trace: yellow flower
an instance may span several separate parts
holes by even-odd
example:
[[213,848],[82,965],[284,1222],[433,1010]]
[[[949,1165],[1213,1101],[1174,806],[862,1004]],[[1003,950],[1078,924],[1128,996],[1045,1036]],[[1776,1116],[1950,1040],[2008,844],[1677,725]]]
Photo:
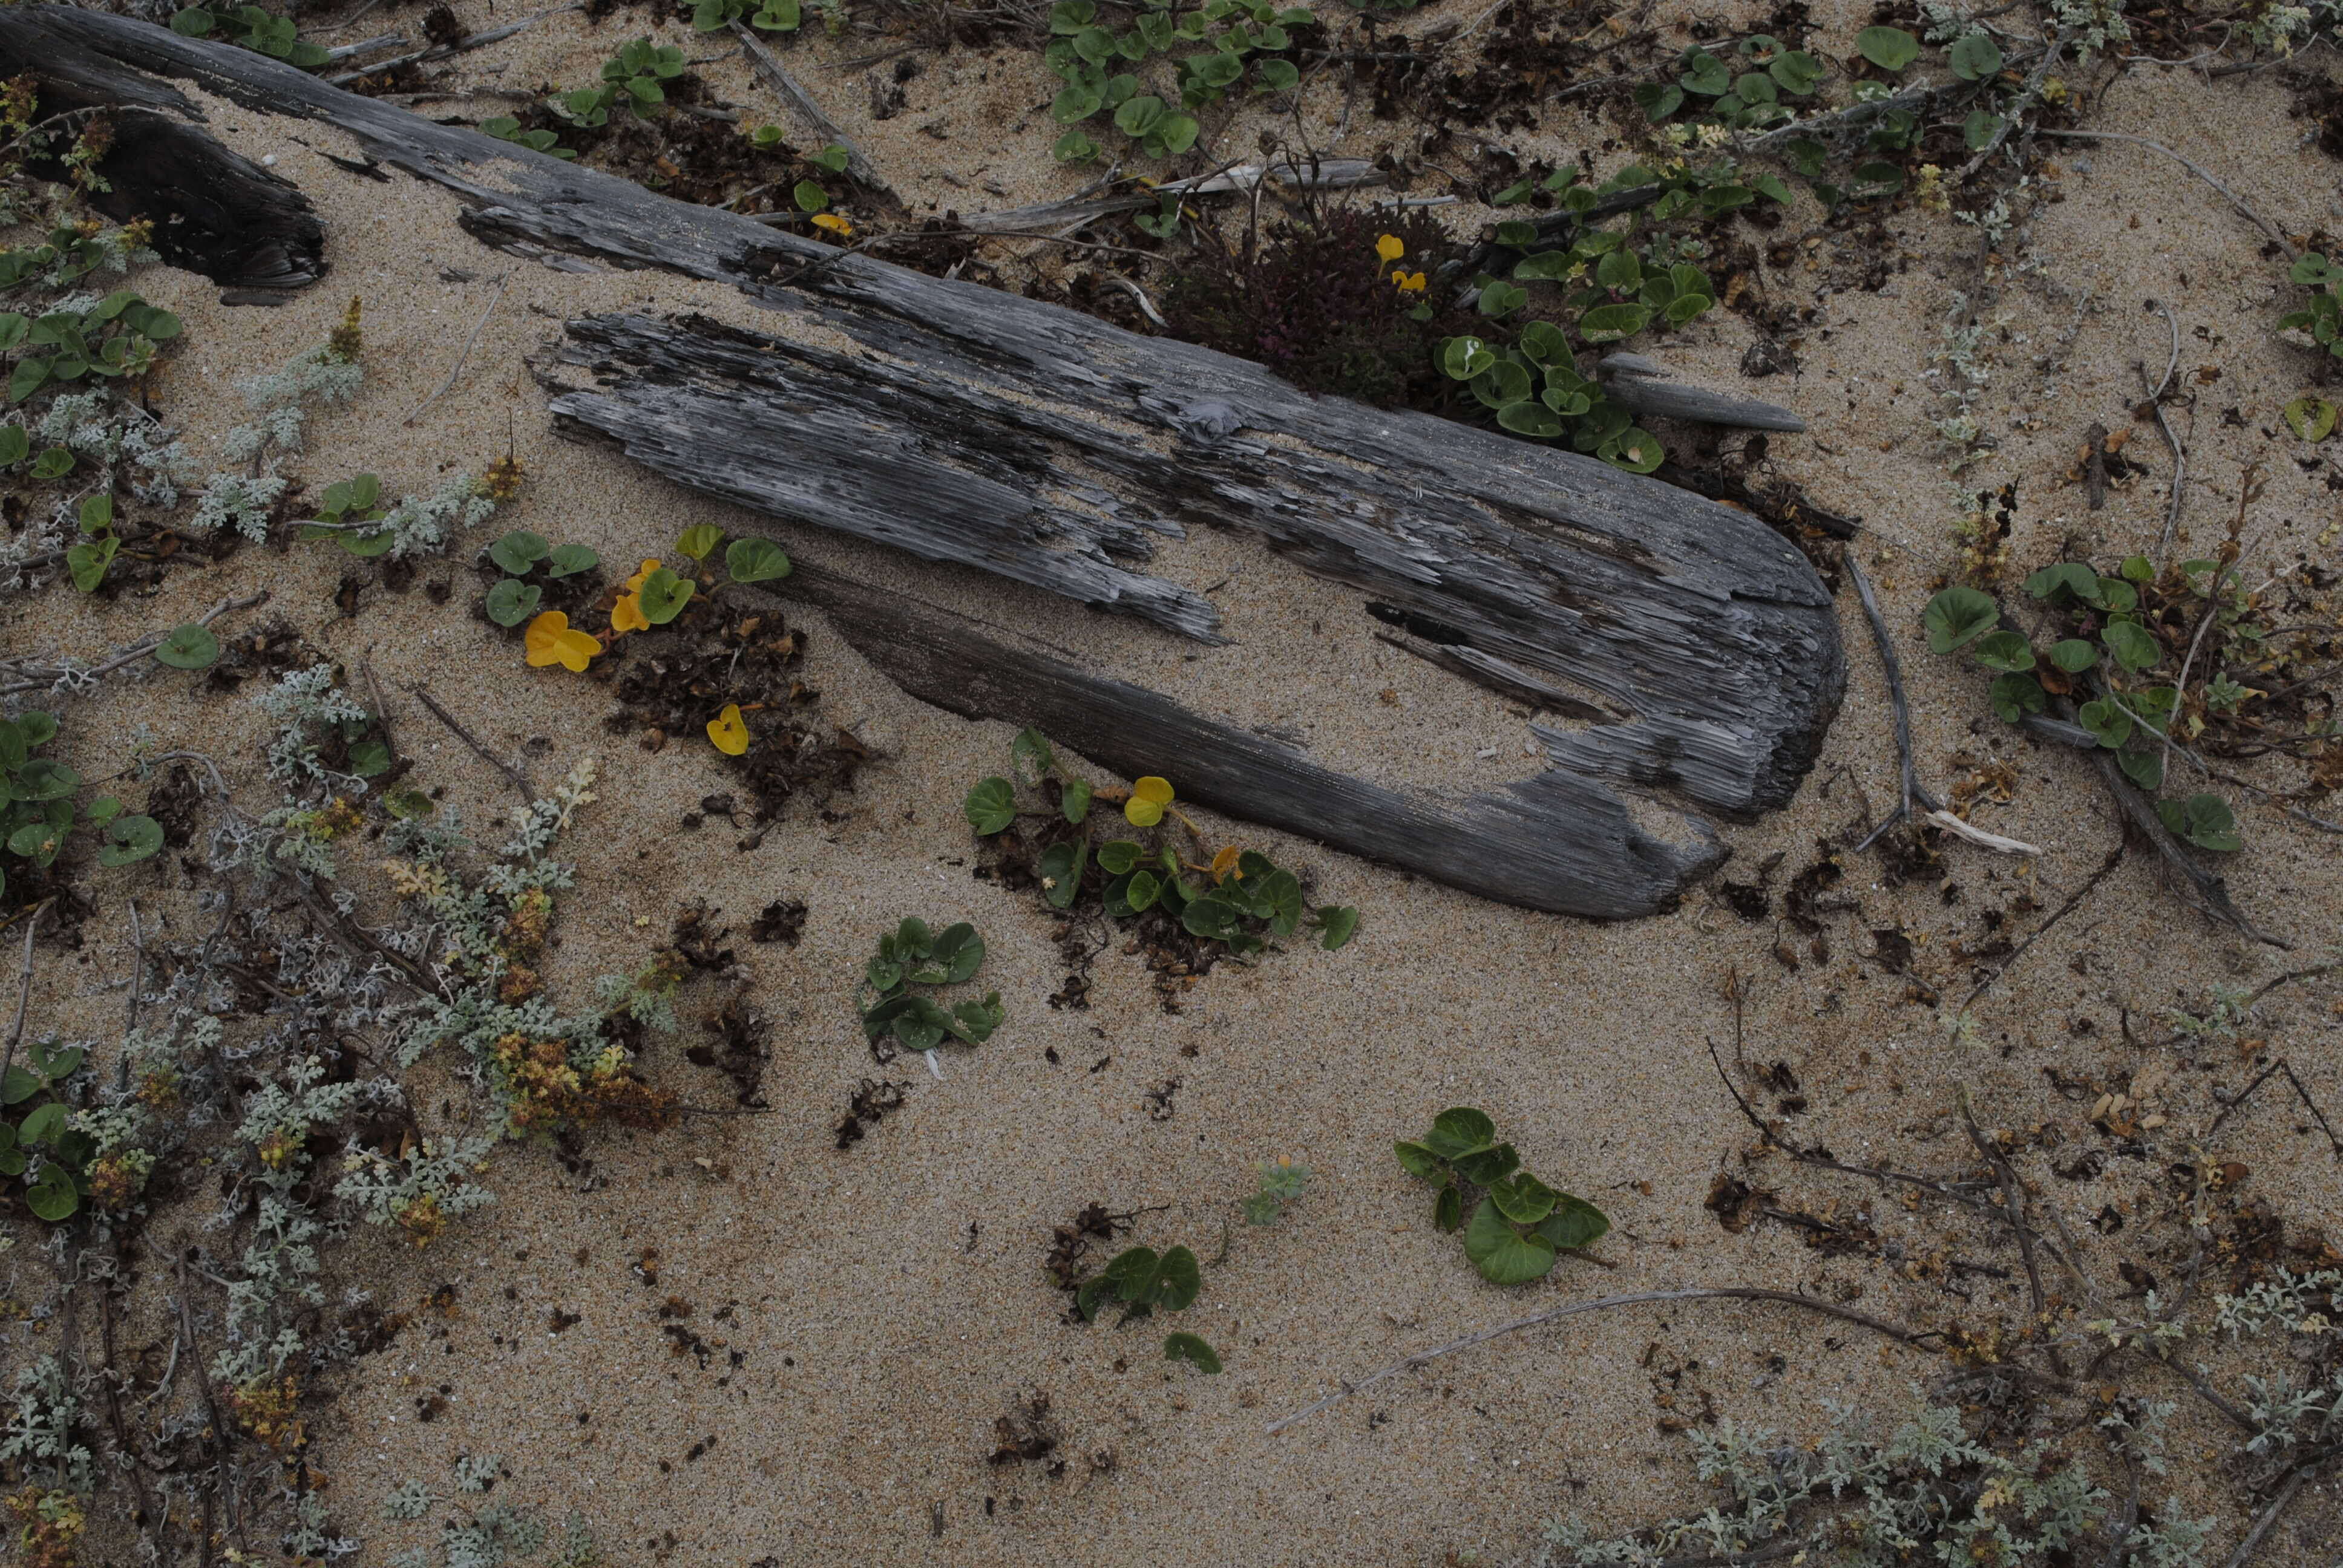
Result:
[[1173,788],[1165,779],[1149,775],[1134,781],[1131,798],[1124,806],[1126,819],[1135,827],[1151,827],[1161,823],[1166,808],[1175,798]]
[[1384,262],[1395,261],[1404,255],[1405,248],[1403,241],[1394,235],[1384,234],[1377,237],[1376,249],[1379,258]]
[[850,220],[839,215],[825,212],[814,215],[811,221],[815,226],[843,237],[850,236],[854,228]]
[[1392,280],[1401,291],[1414,293],[1422,293],[1427,286],[1426,275],[1422,270],[1411,274],[1402,269],[1392,272]]
[[638,589],[621,596],[613,607],[611,630],[614,638],[631,631],[647,630],[651,627],[641,608],[639,593]]
[[530,622],[524,635],[528,665],[539,668],[558,662],[574,672],[584,672],[591,659],[604,650],[601,642],[588,633],[568,627],[567,615],[558,610],[543,612]]
[[722,753],[731,756],[740,756],[748,750],[750,737],[738,704],[727,704],[717,718],[707,724],[706,729],[710,741]]
[[649,576],[660,567],[661,561],[655,559],[644,559],[639,570],[626,581],[622,589],[622,593],[632,594],[639,593]]
[[1215,854],[1210,869],[1210,873],[1217,883],[1225,880],[1231,873],[1235,871],[1241,857],[1241,850],[1236,846],[1226,846]]

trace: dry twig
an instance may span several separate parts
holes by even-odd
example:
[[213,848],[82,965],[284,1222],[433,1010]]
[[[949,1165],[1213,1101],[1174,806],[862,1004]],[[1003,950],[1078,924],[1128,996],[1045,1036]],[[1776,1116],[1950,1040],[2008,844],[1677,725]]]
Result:
[[1865,1314],[1791,1292],[1754,1287],[1729,1286],[1631,1293],[1572,1303],[1488,1328],[1405,1358],[1357,1381],[1344,1382],[1337,1392],[1266,1425],[1271,1436],[1396,1376],[1445,1356],[1511,1334],[1586,1313],[1635,1305],[1714,1300],[1774,1302],[1795,1306],[1870,1329],[1901,1343],[1923,1349],[1925,1341],[1938,1337],[1935,1331],[1916,1331]]
[[537,798],[528,779],[518,769],[497,757],[422,686],[418,685],[408,689],[429,710],[476,754],[503,773],[520,792],[527,802],[533,803]]

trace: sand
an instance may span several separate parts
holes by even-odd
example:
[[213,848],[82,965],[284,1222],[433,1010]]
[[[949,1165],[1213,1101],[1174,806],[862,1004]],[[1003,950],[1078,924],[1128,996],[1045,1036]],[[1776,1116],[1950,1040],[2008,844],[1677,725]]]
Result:
[[[254,589],[337,659],[371,661],[424,780],[478,819],[505,809],[504,784],[406,694],[424,680],[488,744],[550,779],[583,754],[602,758],[605,783],[570,844],[580,887],[563,905],[557,984],[639,963],[695,896],[740,926],[775,897],[809,906],[799,946],[733,944],[774,1029],[767,1115],[589,1136],[590,1181],[534,1146],[508,1145],[487,1179],[499,1197],[421,1255],[369,1233],[338,1254],[335,1281],[406,1310],[445,1283],[455,1300],[345,1373],[314,1422],[334,1513],[371,1563],[436,1537],[447,1506],[411,1524],[379,1518],[379,1498],[410,1477],[445,1495],[458,1454],[501,1457],[500,1500],[589,1519],[615,1563],[1323,1564],[1519,1561],[1557,1515],[1618,1529],[1701,1503],[1677,1422],[1702,1410],[1804,1437],[1835,1400],[1890,1422],[1934,1363],[1842,1325],[1758,1305],[1708,1304],[1589,1316],[1453,1357],[1272,1438],[1262,1428],[1352,1377],[1489,1323],[1594,1294],[1760,1282],[1926,1324],[2022,1312],[2023,1278],[1917,1282],[1875,1256],[1828,1257],[1778,1224],[1730,1235],[1701,1205],[1752,1145],[1704,1042],[1733,1050],[1727,976],[1746,980],[1745,1056],[1789,1064],[1809,1104],[1790,1126],[1845,1158],[1952,1170],[1968,1158],[1952,1109],[1966,1087],[1987,1125],[2082,1124],[2044,1074],[2115,1082],[2174,1058],[2155,1014],[2310,961],[2337,938],[2335,840],[2263,810],[2226,867],[2237,901],[2301,950],[2265,950],[2185,910],[2136,856],[1978,1003],[1968,1043],[1869,955],[1881,928],[1910,935],[1920,977],[1956,999],[1989,915],[2063,902],[2119,839],[2108,802],[2082,768],[1987,717],[1979,678],[1926,653],[1917,612],[1953,559],[1954,491],[2016,485],[2016,567],[2154,546],[2168,467],[2130,407],[2167,355],[2159,298],[2181,322],[2192,474],[2184,534],[2217,542],[2250,463],[2269,487],[2247,518],[2248,566],[2269,577],[2318,551],[2333,469],[2278,423],[2310,366],[2270,331],[2281,295],[2257,234],[2171,161],[2137,146],[2056,148],[2049,201],[2006,246],[1977,416],[1995,444],[1956,478],[1933,447],[1941,329],[1971,273],[1974,231],[1909,208],[1885,216],[1894,276],[1862,293],[1822,248],[1753,284],[1812,305],[1800,373],[1749,388],[1795,407],[1812,433],[1774,441],[1780,471],[1866,523],[1860,548],[1902,643],[1922,776],[1940,789],[1988,759],[2016,769],[2015,797],[1976,820],[2044,850],[2023,859],[1950,845],[1942,879],[1885,886],[1875,859],[1850,856],[1827,950],[1698,892],[1672,916],[1610,927],[1502,908],[1282,835],[1200,815],[1210,830],[1313,871],[1320,898],[1364,911],[1355,941],[1215,971],[1166,1014],[1136,957],[1101,955],[1087,1011],[1051,1006],[1065,970],[1035,900],[979,879],[960,795],[1006,763],[1011,733],[909,700],[801,610],[823,712],[874,751],[854,795],[791,814],[752,851],[680,818],[729,780],[694,736],[651,754],[605,729],[601,688],[542,670],[454,605],[366,589],[355,618],[336,611],[337,553],[246,548],[221,568],[175,575],[154,602],[87,603],[55,588],[9,615],[0,648],[94,651]],[[1010,588],[733,512],[551,434],[532,374],[562,316],[623,307],[756,320],[737,295],[657,274],[557,272],[482,248],[435,187],[342,175],[338,134],[213,104],[215,129],[307,191],[327,222],[333,277],[275,311],[221,307],[200,278],[150,266],[134,282],[187,320],[159,405],[200,446],[236,417],[231,383],[323,339],[352,293],[365,298],[368,382],[356,405],[317,420],[301,469],[316,484],[366,469],[408,491],[516,449],[528,485],[499,520],[623,560],[662,552],[687,525],[768,529],[792,553],[1023,623],[1242,722],[1298,726],[1320,759],[1414,788],[1473,789],[1530,771],[1523,723],[1500,703],[1375,642],[1353,594],[1305,578],[1245,538],[1198,538],[1157,568],[1198,587],[1242,568],[1220,598],[1238,643],[1184,668],[1170,641]],[[854,34],[801,41],[789,61],[917,208],[1037,201],[1081,185],[1048,161],[1047,78],[1031,60],[950,55],[910,83],[910,111],[872,123],[859,75],[823,64],[885,45]],[[1458,1103],[1486,1108],[1536,1171],[1604,1206],[1613,1234],[1534,1287],[1502,1291],[1478,1280],[1390,1147]],[[2114,82],[2091,125],[2172,141],[2296,235],[2341,215],[2332,163],[2296,140],[2277,73],[2217,83],[2144,66]],[[905,915],[979,924],[1008,1020],[982,1049],[874,1067],[850,996],[876,935]],[[1131,1240],[1215,1259],[1183,1327],[1217,1345],[1228,1370],[1209,1379],[1160,1359],[1160,1327],[1068,1326],[1041,1265],[1051,1229],[1093,1201],[1141,1214]],[[1781,882],[1896,791],[1885,692],[1853,594],[1841,595],[1851,676],[1842,714],[1795,806],[1726,833],[1737,880],[1779,854]],[[168,859],[98,876],[84,949],[40,953],[30,1005],[38,1029],[108,1030],[128,961],[126,902],[193,930],[188,878]],[[70,734],[85,775],[123,767],[136,722],[218,755],[246,804],[266,804],[253,707],[165,675],[73,703]],[[2338,1211],[2338,1167],[2268,1106],[2223,1135],[2269,1207],[2309,1224]],[[1998,1237],[1775,1160],[1756,1169],[1819,1212],[1867,1213],[1883,1237],[2007,1267]],[[464,79],[574,82],[640,26],[631,12],[598,25],[563,15],[467,64]],[[2268,1002],[2259,1028],[2335,1105],[2338,1020],[2316,993]],[[2147,469],[2091,513],[2069,470],[2092,419],[2132,434]],[[2175,1159],[2248,1072],[2232,1055],[2176,1079],[2160,1159]],[[2300,1496],[2257,1561],[2323,1565],[2343,1524],[2330,1481]],[[1665,345],[1684,373],[1733,386],[1749,328],[1720,311]],[[995,1419],[1043,1391],[1067,1464],[992,1463]],[[1283,1154],[1312,1167],[1308,1194],[1273,1228],[1237,1216],[1258,1162]],[[841,1153],[829,1126],[864,1076],[908,1081],[907,1104]],[[729,1100],[721,1075],[684,1063],[678,1040],[654,1046],[649,1068],[699,1105]],[[2050,1194],[2076,1223],[2137,1185],[2121,1170]],[[1554,156],[1601,132],[1558,106],[1517,146]],[[497,290],[504,292],[447,395],[407,426]],[[1406,136],[1360,110],[1337,154],[1368,156]],[[718,96],[771,112],[736,61],[706,68]],[[2236,1503],[2181,1467],[2175,1485],[2236,1530]],[[1835,3],[1815,10],[1834,53],[1868,16]],[[1478,13],[1452,0],[1401,19],[1409,34]],[[1330,130],[1341,98],[1330,85],[1307,112]],[[2108,1271],[2123,1246],[2083,1234]]]

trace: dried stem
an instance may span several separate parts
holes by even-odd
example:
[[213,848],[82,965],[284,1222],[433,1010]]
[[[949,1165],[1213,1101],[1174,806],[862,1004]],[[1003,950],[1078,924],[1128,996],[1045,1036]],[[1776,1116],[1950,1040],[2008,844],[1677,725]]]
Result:
[[1923,1349],[1923,1342],[1936,1337],[1935,1331],[1916,1331],[1865,1314],[1787,1292],[1752,1287],[1732,1286],[1631,1293],[1572,1303],[1493,1326],[1403,1359],[1355,1382],[1345,1382],[1337,1392],[1267,1425],[1264,1432],[1272,1435],[1394,1377],[1443,1357],[1517,1332],[1582,1314],[1636,1305],[1715,1300],[1773,1302],[1792,1305],[1873,1330],[1898,1342]]
[[475,753],[502,772],[522,795],[526,802],[534,803],[537,798],[530,783],[523,773],[491,752],[423,687],[418,685],[408,689],[430,711]]

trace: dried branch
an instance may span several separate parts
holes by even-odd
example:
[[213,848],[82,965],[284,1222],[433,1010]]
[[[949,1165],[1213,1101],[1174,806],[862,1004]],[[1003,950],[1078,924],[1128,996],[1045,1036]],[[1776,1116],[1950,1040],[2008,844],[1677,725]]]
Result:
[[534,803],[537,797],[527,777],[515,766],[498,758],[423,687],[417,685],[408,689],[428,709],[477,755],[501,771],[522,795],[526,802]]
[[1940,1336],[1934,1331],[1916,1331],[1847,1309],[1791,1292],[1754,1287],[1732,1286],[1631,1293],[1572,1303],[1488,1328],[1405,1358],[1357,1381],[1344,1382],[1337,1392],[1269,1424],[1264,1430],[1271,1436],[1396,1376],[1448,1355],[1508,1335],[1582,1314],[1635,1305],[1715,1300],[1773,1302],[1792,1305],[1873,1330],[1900,1343],[1925,1349],[1923,1342]]
[[1941,809],[1941,803],[1918,783],[1911,734],[1909,704],[1903,683],[1899,660],[1891,635],[1870,583],[1852,549],[1844,552],[1843,562],[1855,587],[1882,664],[1891,699],[1899,759],[1900,798],[1897,809],[1853,848],[1860,853],[1898,821],[1914,819],[1916,801],[1931,810]]

